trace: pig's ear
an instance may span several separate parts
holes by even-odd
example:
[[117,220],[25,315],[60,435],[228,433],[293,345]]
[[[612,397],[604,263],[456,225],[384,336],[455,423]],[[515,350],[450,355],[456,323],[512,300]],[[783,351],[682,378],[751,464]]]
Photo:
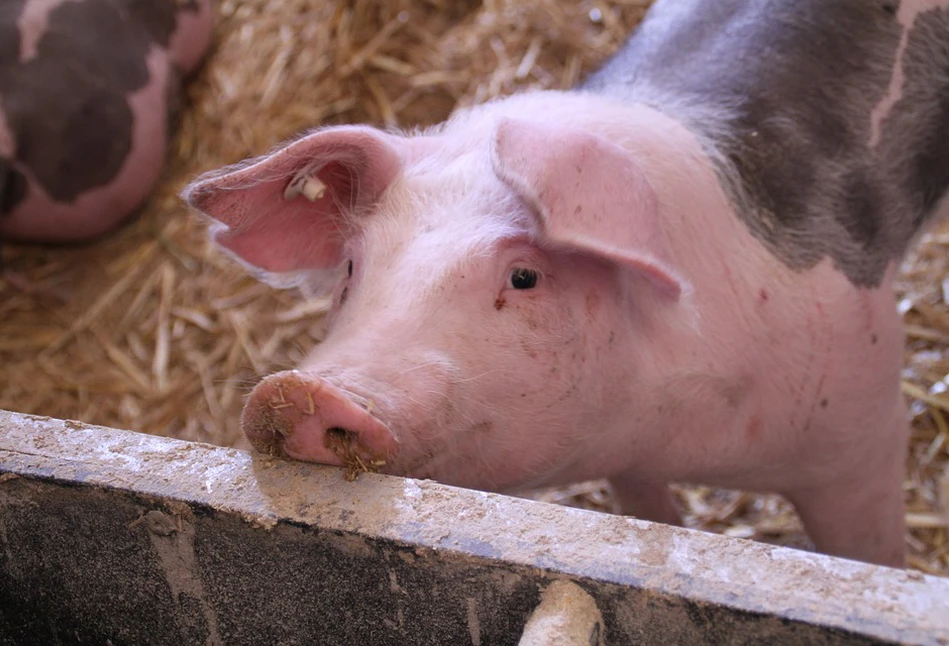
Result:
[[676,300],[683,290],[683,284],[672,268],[668,242],[661,225],[657,199],[643,172],[630,153],[596,134],[580,129],[541,124],[519,119],[503,118],[497,127],[492,154],[495,173],[538,213],[542,237],[551,244],[594,254],[631,269],[649,278],[663,293]]
[[193,208],[216,220],[219,224],[211,233],[213,240],[251,266],[273,273],[295,272],[335,268],[342,260],[342,244],[353,217],[372,205],[400,171],[403,163],[394,137],[375,129],[362,126],[340,126],[315,132],[261,158],[206,174],[187,187],[181,197]]

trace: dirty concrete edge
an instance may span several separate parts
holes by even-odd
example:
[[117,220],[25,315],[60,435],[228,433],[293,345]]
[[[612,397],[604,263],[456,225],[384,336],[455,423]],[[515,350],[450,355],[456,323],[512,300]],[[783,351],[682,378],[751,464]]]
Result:
[[948,579],[869,565],[786,548],[511,497],[390,476],[364,474],[355,482],[346,482],[341,469],[271,459],[239,450],[0,410],[0,473],[77,482],[196,503],[238,516],[264,529],[288,521],[488,559],[503,560],[564,575],[650,590],[663,595],[822,626],[904,644],[949,643],[949,586]]

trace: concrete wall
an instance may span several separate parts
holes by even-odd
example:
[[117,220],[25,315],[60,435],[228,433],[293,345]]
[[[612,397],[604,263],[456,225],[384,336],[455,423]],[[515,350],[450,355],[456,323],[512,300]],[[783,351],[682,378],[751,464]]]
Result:
[[421,481],[367,474],[347,483],[339,469],[279,461],[234,450],[0,411],[0,644],[421,644],[516,645],[544,587],[556,579],[574,581],[594,599],[603,619],[605,644],[874,644],[878,643],[949,644],[949,581],[735,539]]

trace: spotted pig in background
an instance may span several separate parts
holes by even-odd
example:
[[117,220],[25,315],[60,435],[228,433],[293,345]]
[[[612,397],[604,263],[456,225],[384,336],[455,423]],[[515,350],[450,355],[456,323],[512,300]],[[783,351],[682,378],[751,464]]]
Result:
[[213,17],[213,0],[4,0],[0,5],[0,239],[47,242],[86,240],[112,230],[148,197],[160,174],[168,140],[170,119],[176,112],[182,78],[194,70],[210,46]]

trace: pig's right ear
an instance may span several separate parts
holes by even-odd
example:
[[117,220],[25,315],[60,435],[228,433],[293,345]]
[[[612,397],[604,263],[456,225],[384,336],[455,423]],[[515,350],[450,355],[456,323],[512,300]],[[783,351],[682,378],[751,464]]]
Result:
[[631,270],[650,280],[661,293],[677,300],[686,285],[673,268],[672,255],[660,218],[658,199],[638,163],[628,151],[598,135],[583,129],[537,123],[521,119],[503,118],[496,128],[492,156],[495,173],[536,211],[541,236],[547,244],[598,256]]
[[362,126],[341,126],[321,130],[300,139],[264,157],[209,173],[197,179],[183,191],[182,197],[190,206],[220,223],[211,231],[213,240],[250,266],[275,274],[336,268],[342,260],[342,246],[353,217],[372,205],[400,171],[403,163],[395,137],[373,128]]

